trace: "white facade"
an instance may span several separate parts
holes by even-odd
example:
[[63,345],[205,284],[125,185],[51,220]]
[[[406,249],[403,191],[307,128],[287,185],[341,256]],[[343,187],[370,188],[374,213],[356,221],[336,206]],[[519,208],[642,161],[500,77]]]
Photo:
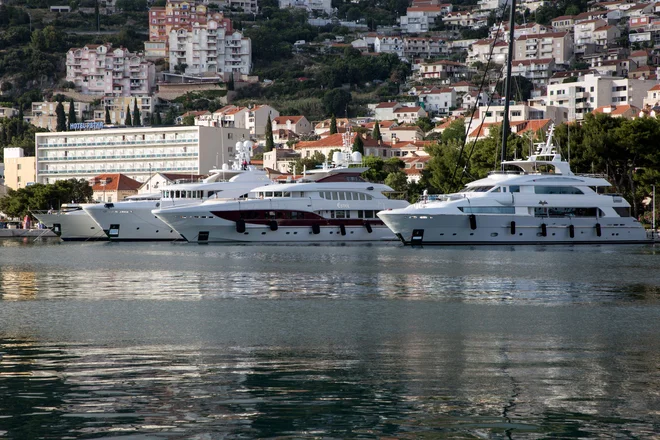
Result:
[[395,54],[400,57],[404,57],[404,48],[405,50],[404,42],[402,38],[398,36],[377,36],[374,41],[374,51],[377,53],[391,53]]
[[420,100],[424,103],[424,107],[428,112],[444,114],[448,113],[450,109],[457,106],[457,94],[454,88],[443,88],[441,89],[435,88],[427,92],[419,94]]
[[630,105],[641,108],[649,90],[655,85],[650,81],[612,77],[600,77],[594,74],[587,74],[580,78],[579,82],[548,85],[547,90],[546,102],[552,106],[559,106],[568,108],[568,121],[582,120],[586,114],[599,107],[615,105]]
[[143,183],[153,172],[165,172],[197,174],[204,174],[219,163],[219,158],[233,158],[235,143],[249,137],[247,130],[241,129],[191,126],[112,129],[103,130],[44,133],[35,133],[35,147],[37,175],[36,182],[45,184],[66,179],[87,179],[103,173],[120,173]]
[[67,52],[66,65],[67,71],[66,80],[73,82],[78,89],[84,94],[91,94],[119,96],[149,95],[155,87],[155,66],[144,58],[141,54],[131,53],[124,48],[113,49],[110,43],[103,45],[87,45],[82,48],[72,48]]
[[304,9],[310,12],[315,11],[323,12],[329,15],[332,14],[333,10],[331,3],[331,0],[279,0],[279,8],[286,8],[288,7],[293,8],[299,8]]
[[407,33],[422,33],[429,32],[434,26],[436,18],[445,14],[450,11],[445,10],[440,6],[415,6],[407,8],[407,15],[400,17],[400,23],[402,32]]
[[192,29],[180,28],[174,28],[170,31],[169,44],[170,74],[177,72],[177,65],[186,65],[185,74],[195,76],[220,76],[224,80],[228,79],[230,75],[240,76],[249,74],[252,66],[251,45],[251,40],[238,31],[227,33],[221,22],[210,20],[206,25],[197,23],[193,24]]

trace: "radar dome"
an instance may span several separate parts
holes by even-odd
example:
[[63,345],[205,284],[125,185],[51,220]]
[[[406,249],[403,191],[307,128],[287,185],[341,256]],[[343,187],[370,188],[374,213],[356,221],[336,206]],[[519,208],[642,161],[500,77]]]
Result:
[[336,150],[333,154],[332,161],[335,163],[339,163],[343,161],[343,155],[341,152],[337,151]]
[[243,145],[243,142],[239,141],[235,144],[236,149],[241,149]]
[[351,161],[354,162],[362,162],[362,154],[358,151],[356,151],[351,154]]
[[247,140],[245,141],[244,142],[244,146],[250,149],[251,151],[254,144],[252,141],[248,140]]
[[229,170],[229,165],[225,163],[222,165],[222,169],[225,170]]

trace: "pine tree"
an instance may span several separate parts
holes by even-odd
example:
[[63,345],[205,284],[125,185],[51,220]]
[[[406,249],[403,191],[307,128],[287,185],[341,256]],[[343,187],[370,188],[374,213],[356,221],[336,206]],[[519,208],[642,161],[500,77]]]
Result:
[[137,104],[137,100],[135,99],[134,98],[133,115],[133,126],[141,126],[141,118],[140,111]]
[[234,86],[235,88],[233,73],[230,76],[229,80],[227,83],[227,90],[230,91],[234,90]]
[[112,124],[110,114],[109,108],[107,105],[105,108],[105,124],[109,124],[108,125]]
[[337,133],[337,125],[336,118],[334,114],[333,113],[331,118],[330,125],[330,132],[328,132],[332,135]]
[[360,134],[356,133],[353,145],[352,151],[355,152],[359,152],[364,155],[364,143]]
[[132,123],[130,110],[130,106],[127,105],[126,111],[126,115],[124,125],[126,126],[130,126],[134,125]]
[[77,122],[77,117],[76,117],[74,101],[73,99],[70,99],[69,104],[68,121],[69,125]]
[[153,112],[150,117],[150,124],[152,127],[155,126],[155,116]]
[[380,141],[382,140],[382,136],[380,132],[380,127],[378,121],[376,121],[374,128],[372,132],[372,138],[378,141]]
[[266,152],[270,152],[274,148],[274,144],[271,118],[269,113],[267,120],[266,128],[265,130],[265,134],[266,142],[264,151]]
[[56,131],[59,132],[66,131],[66,117],[64,109],[62,102],[59,102],[56,108],[57,123],[56,124]]
[[19,112],[17,120],[17,133],[19,136],[22,135],[23,131],[24,115],[23,109],[23,105],[21,102],[19,105]]

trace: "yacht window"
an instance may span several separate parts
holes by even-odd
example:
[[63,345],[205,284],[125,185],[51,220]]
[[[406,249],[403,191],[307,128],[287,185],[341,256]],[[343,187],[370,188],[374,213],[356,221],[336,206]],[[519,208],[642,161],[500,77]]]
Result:
[[359,200],[364,200],[366,199],[366,195],[362,193],[359,193]]
[[495,188],[490,192],[497,193],[501,192],[501,187],[497,187]]
[[626,207],[614,207],[615,212],[621,217],[631,217],[631,215],[630,208]]
[[515,214],[515,207],[510,206],[502,207],[498,206],[490,207],[471,207],[467,206],[465,207],[459,207],[458,209],[465,213],[474,214]]
[[374,211],[372,210],[365,210],[364,213],[364,218],[374,218]]
[[542,207],[534,208],[534,215],[537,217],[596,217],[599,210],[598,208],[585,208],[563,207],[552,207],[548,208]]
[[282,197],[282,192],[278,191],[274,192],[274,197]]
[[534,186],[534,190],[535,194],[580,194],[580,195],[584,194],[581,189],[571,186]]
[[339,200],[339,197],[337,192],[332,192],[332,200]]
[[173,198],[180,198],[180,191],[175,191],[175,197]]
[[273,197],[273,193],[272,191],[269,191],[265,192],[265,197]]
[[291,193],[286,191],[282,193],[282,196],[285,197],[291,197]]
[[346,199],[345,195],[347,195],[343,192],[339,192],[339,200],[344,200]]
[[335,218],[341,219],[345,218],[345,211],[341,210],[337,210],[336,212],[335,210]]
[[520,186],[516,185],[514,185],[509,187],[509,192],[520,192]]

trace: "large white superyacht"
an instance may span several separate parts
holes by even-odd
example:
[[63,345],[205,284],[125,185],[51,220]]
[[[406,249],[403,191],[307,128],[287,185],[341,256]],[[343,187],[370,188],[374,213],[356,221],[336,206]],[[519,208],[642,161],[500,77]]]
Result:
[[523,160],[509,160],[501,163],[519,168],[518,172],[492,172],[487,177],[470,183],[457,193],[433,197],[422,197],[422,200],[406,208],[379,212],[379,216],[404,244],[535,244],[640,243],[649,241],[644,227],[631,215],[629,203],[620,195],[599,193],[597,189],[612,186],[605,178],[572,174],[568,164],[552,146],[552,127],[547,142],[538,146],[536,153]]
[[[153,213],[182,235],[187,241],[199,243],[222,242],[267,242],[274,243],[297,242],[367,242],[397,239],[376,215],[379,211],[407,206],[408,202],[404,200],[390,200],[384,193],[394,192],[388,185],[365,182],[360,175],[369,168],[341,166],[333,168],[325,166],[324,168],[310,171],[305,180],[312,180],[257,188],[250,191],[247,199],[220,202],[211,200],[195,206],[154,210]],[[361,155],[353,152],[352,161],[361,164]],[[335,153],[335,160],[347,162],[340,157],[346,153]]]
[[83,204],[70,203],[72,204],[63,204],[59,210],[55,210],[31,211],[31,214],[39,221],[49,228],[64,241],[108,240],[106,234],[84,210],[84,207],[96,205],[95,203]]
[[200,182],[175,184],[162,187],[157,197],[134,198],[124,201],[112,203],[104,203],[85,206],[85,211],[100,227],[111,241],[167,241],[182,240],[181,235],[150,212],[154,209],[165,207],[178,207],[198,204],[209,199],[217,200],[238,198],[245,195],[253,188],[273,183],[264,170],[260,170],[251,165],[246,165],[249,160],[252,146],[251,142],[237,142],[237,157],[233,165],[211,170],[210,176]]

